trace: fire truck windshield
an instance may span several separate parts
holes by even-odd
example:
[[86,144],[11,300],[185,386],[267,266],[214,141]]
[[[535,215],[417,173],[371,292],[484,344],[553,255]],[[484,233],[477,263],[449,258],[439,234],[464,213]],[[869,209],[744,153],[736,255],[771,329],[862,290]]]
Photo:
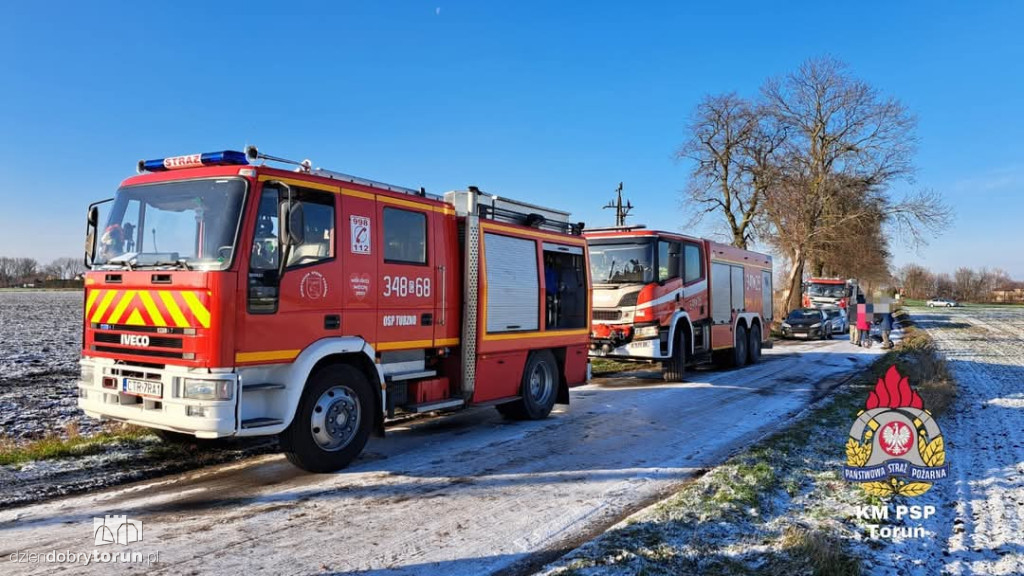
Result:
[[590,257],[592,280],[596,284],[650,283],[654,281],[654,241],[636,238],[625,241],[599,241],[591,240],[587,243]]
[[106,226],[100,229],[94,264],[102,266],[146,267],[169,266],[208,269],[224,269],[230,265],[234,251],[246,188],[245,182],[239,179],[203,179],[122,187],[117,191]]
[[815,297],[824,297],[841,298],[846,295],[846,290],[845,285],[839,284],[823,284],[811,283],[808,288],[808,295]]

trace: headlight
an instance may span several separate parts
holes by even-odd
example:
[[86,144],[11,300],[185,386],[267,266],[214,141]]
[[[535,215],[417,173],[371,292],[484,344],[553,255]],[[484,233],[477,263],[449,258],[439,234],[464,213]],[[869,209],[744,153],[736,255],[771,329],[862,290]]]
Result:
[[784,328],[791,328],[791,325],[788,323],[784,322],[780,325]]
[[234,380],[216,380],[184,379],[182,389],[184,398],[203,400],[232,400],[234,384]]
[[648,326],[640,327],[636,328],[635,333],[636,338],[640,339],[645,338],[655,338],[659,336],[659,326],[655,325],[653,326]]
[[812,328],[818,328],[821,326],[821,322],[819,322],[814,324],[813,324],[809,327]]
[[83,382],[88,385],[92,384],[94,380],[94,376],[95,370],[94,366],[90,364],[81,364],[80,379]]

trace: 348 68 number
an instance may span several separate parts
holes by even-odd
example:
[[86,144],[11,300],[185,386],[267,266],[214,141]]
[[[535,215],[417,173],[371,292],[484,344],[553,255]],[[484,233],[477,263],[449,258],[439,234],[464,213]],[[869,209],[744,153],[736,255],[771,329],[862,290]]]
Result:
[[384,276],[383,289],[383,297],[389,297],[393,296],[400,297],[406,297],[410,296],[421,297],[429,297],[431,294],[431,282],[430,278],[413,278],[401,276]]

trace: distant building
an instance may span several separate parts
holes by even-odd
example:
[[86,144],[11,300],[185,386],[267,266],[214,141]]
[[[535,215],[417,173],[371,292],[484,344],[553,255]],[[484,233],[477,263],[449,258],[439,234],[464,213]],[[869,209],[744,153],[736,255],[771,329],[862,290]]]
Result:
[[992,290],[992,301],[999,303],[1024,302],[1024,282],[1013,282]]

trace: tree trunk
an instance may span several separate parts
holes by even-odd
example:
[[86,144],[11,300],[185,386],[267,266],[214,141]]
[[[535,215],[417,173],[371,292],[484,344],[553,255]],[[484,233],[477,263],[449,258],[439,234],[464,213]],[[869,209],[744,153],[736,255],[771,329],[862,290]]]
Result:
[[805,263],[802,249],[797,248],[791,257],[791,267],[789,276],[787,280],[787,286],[784,300],[787,314],[792,310],[802,307],[802,279]]

